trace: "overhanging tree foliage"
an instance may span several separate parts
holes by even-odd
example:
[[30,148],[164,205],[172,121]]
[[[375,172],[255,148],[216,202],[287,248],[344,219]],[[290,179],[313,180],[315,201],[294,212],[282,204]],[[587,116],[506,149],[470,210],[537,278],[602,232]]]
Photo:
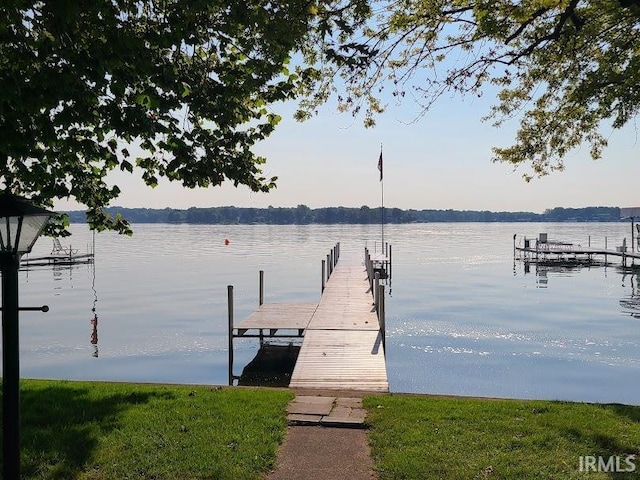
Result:
[[[348,8],[332,11],[332,2],[246,0],[241,2],[216,0],[3,0],[0,10],[0,186],[29,197],[47,207],[56,199],[72,198],[87,206],[91,226],[129,232],[129,225],[122,217],[111,218],[102,211],[121,191],[104,179],[111,170],[140,171],[146,183],[153,187],[161,176],[189,187],[217,186],[226,179],[255,191],[268,191],[275,186],[276,177],[266,178],[259,167],[266,160],[251,151],[255,143],[270,135],[280,118],[269,109],[272,104],[295,97],[314,76],[313,68],[287,68],[290,57],[301,48],[313,26],[329,31],[331,22],[340,21],[345,28],[354,18],[351,13],[358,1]],[[59,219],[58,231],[63,231],[64,219]],[[326,15],[317,15],[319,5]]]
[[[640,0],[472,0],[416,0],[372,1],[373,15],[365,28],[342,43],[357,42],[372,55],[366,63],[347,53],[325,66],[323,83],[313,96],[305,101],[299,116],[303,118],[332,92],[338,92],[340,108],[357,113],[364,109],[365,124],[373,125],[377,114],[385,108],[380,98],[390,85],[393,95],[401,99],[411,89],[411,99],[418,98],[425,112],[444,92],[480,95],[487,84],[498,85],[500,92],[495,105],[487,117],[499,127],[507,119],[519,116],[520,126],[512,146],[493,149],[494,161],[528,165],[530,169],[524,176],[526,180],[563,168],[563,159],[569,151],[584,143],[589,145],[592,159],[599,159],[607,142],[601,128],[620,128],[636,116],[640,105]],[[344,91],[336,87],[339,76],[346,84]],[[317,60],[313,53],[307,57],[312,61]]]

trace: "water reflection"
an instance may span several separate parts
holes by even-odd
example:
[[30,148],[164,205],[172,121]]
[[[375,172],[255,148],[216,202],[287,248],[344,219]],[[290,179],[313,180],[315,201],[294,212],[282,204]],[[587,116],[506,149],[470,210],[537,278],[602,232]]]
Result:
[[[92,357],[98,358],[99,354],[98,345],[98,333],[97,329],[98,325],[98,317],[96,311],[97,304],[98,300],[97,292],[95,287],[96,273],[96,265],[94,261],[92,264],[92,280],[91,289],[93,293],[93,302],[92,309],[93,317],[90,322],[92,328],[90,338],[90,342],[93,347]],[[93,233],[93,252],[95,252],[95,230]]]
[[[578,274],[581,270],[602,267],[605,277],[607,277],[607,267],[600,265],[556,264],[544,264],[533,262],[524,262],[523,270],[525,275],[532,274],[531,267],[533,265],[536,278],[536,288],[548,288],[549,284],[549,277],[558,276],[573,276]],[[621,274],[621,286],[625,289],[631,290],[618,301],[622,309],[621,314],[628,315],[640,319],[640,294],[639,277],[640,271],[637,267],[623,267],[621,266],[614,269]],[[514,272],[516,271],[514,262]]]
[[629,315],[635,318],[640,318],[640,293],[638,290],[638,272],[624,272],[622,275],[622,287],[629,287],[631,291],[629,295],[622,298],[619,302],[622,308],[622,314]]
[[98,345],[98,331],[97,333],[98,319],[97,314],[94,313],[94,317],[90,321],[92,328],[90,339],[90,343],[94,346],[92,356],[97,358],[99,356]]
[[532,274],[532,268],[536,278],[536,288],[548,288],[550,273],[552,278],[554,276],[571,276],[585,268],[588,269],[595,265],[587,265],[572,263],[557,263],[551,262],[547,263],[535,262],[529,262],[525,261],[523,270],[525,275]]

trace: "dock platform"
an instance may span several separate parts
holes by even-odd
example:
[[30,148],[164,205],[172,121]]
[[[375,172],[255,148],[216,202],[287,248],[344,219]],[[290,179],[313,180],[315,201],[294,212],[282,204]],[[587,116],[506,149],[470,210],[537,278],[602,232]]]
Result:
[[[355,255],[338,261],[338,252],[327,271],[328,279],[324,283],[325,267],[323,262],[323,289],[319,304],[262,304],[237,326],[233,324],[230,312],[230,383],[232,378],[233,338],[260,338],[261,342],[266,339],[287,337],[292,338],[299,337],[303,339],[289,385],[290,388],[387,392],[389,388],[387,376],[384,346],[384,321],[378,321],[380,307],[372,293],[375,284],[369,279],[368,270],[362,260]],[[262,302],[262,281],[260,298]]]
[[[273,304],[262,304],[235,328],[236,332],[234,336],[249,338],[256,335],[251,332],[256,331],[258,336],[268,336],[273,337],[277,336],[279,330],[298,330],[301,337],[303,332],[308,326],[319,304],[287,303],[275,303]],[[292,337],[288,333],[285,337]]]

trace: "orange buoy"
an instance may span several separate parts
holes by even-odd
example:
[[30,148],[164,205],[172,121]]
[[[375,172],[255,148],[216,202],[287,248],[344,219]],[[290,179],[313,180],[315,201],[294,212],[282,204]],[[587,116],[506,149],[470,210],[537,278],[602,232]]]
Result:
[[229,239],[225,238],[224,243],[225,245],[229,245],[230,243]]

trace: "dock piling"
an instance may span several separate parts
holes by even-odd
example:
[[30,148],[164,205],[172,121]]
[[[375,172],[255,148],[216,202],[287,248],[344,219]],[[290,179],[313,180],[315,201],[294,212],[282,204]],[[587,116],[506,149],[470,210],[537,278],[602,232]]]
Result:
[[384,285],[378,285],[378,319],[380,328],[380,332],[385,355],[386,357],[386,337],[385,314],[385,289]]
[[262,305],[264,302],[264,271],[260,269],[259,274],[259,305]]
[[229,350],[228,357],[228,377],[229,385],[232,386],[233,384],[233,326],[234,322],[233,299],[233,286],[228,284],[228,323],[229,333],[228,346]]

